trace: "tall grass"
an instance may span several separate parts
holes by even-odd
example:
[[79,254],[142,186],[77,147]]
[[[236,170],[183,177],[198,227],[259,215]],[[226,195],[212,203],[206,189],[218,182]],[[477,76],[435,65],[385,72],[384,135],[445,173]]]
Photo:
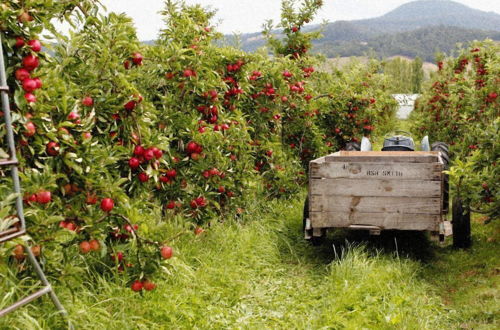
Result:
[[[217,329],[221,328],[258,329],[341,329],[379,328],[432,329],[456,328],[465,323],[494,328],[496,322],[494,315],[498,302],[498,289],[493,287],[479,289],[484,304],[479,303],[464,291],[477,290],[480,284],[469,285],[458,298],[462,307],[446,300],[447,288],[463,289],[460,277],[465,267],[475,267],[474,254],[484,257],[484,276],[475,281],[491,285],[496,281],[490,274],[498,258],[487,248],[486,231],[471,252],[454,251],[433,246],[420,235],[405,235],[392,234],[370,238],[339,232],[331,236],[323,247],[313,248],[303,241],[301,234],[301,199],[288,202],[255,203],[247,209],[248,215],[240,222],[229,222],[213,225],[201,236],[185,235],[175,242],[175,257],[164,263],[157,290],[142,295],[132,292],[120,278],[110,282],[98,274],[85,274],[80,286],[74,287],[57,286],[57,290],[77,329]],[[0,329],[52,329],[65,327],[46,297],[0,320]],[[168,224],[168,231],[176,232],[175,224]],[[481,313],[479,307],[488,305],[487,310]],[[11,290],[0,285],[2,292]]]

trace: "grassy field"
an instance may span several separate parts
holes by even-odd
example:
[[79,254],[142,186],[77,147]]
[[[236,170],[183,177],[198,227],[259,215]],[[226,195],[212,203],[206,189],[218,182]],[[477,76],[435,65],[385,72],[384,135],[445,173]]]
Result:
[[[386,233],[379,237],[368,237],[358,233],[333,232],[323,247],[312,247],[301,239],[301,199],[252,205],[242,223],[226,223],[213,226],[200,236],[186,235],[175,242],[176,255],[172,260],[166,261],[155,291],[139,295],[124,286],[120,277],[109,282],[97,274],[87,274],[80,286],[56,286],[60,297],[69,311],[72,321],[77,329],[183,329],[194,328],[291,329],[321,328],[336,329],[385,328],[424,329],[494,329],[500,327],[499,317],[499,223],[481,224],[476,220],[473,225],[474,243],[470,250],[462,251],[451,249],[449,241],[442,247],[429,242],[426,237],[417,233]],[[65,328],[46,297],[32,304],[0,320],[0,329]]]

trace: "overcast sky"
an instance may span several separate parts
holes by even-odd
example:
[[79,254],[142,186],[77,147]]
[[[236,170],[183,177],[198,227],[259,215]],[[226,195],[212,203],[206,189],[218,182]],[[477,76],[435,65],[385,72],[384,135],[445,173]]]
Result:
[[[280,13],[280,0],[185,0],[190,4],[198,3],[218,10],[215,23],[219,22],[217,30],[227,34],[238,32],[238,33],[257,32],[261,31],[262,24],[268,19],[272,19],[277,23]],[[317,19],[312,23],[321,23],[324,18],[330,21],[341,20],[349,20],[376,17],[384,14],[402,4],[407,3],[414,0],[324,0],[324,5]],[[133,18],[137,28],[140,40],[146,40],[155,39],[158,31],[162,25],[161,16],[157,13],[163,8],[164,0],[100,0],[109,11],[124,12]],[[457,0],[455,1],[483,11],[492,11],[500,14],[500,0]]]

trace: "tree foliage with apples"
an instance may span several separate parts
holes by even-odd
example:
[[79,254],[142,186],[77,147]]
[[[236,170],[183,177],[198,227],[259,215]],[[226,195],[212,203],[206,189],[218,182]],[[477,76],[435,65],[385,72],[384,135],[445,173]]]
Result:
[[498,143],[500,119],[500,99],[498,95],[500,88],[500,61],[498,55],[500,51],[499,45],[489,41],[475,43],[468,48],[462,50],[456,58],[449,58],[438,62],[439,70],[427,85],[423,94],[418,100],[412,119],[414,120],[414,130],[422,135],[428,134],[432,141],[443,141],[449,144],[453,159],[450,170],[451,186],[455,194],[475,211],[488,214],[492,219],[500,216],[500,201],[498,197],[500,189],[500,171],[498,165],[500,154],[500,144]]
[[[372,69],[359,69],[352,73],[318,73],[313,66],[318,60],[306,56],[310,37],[299,29],[313,17],[322,1],[305,1],[303,11],[290,12],[291,1],[283,1],[283,24],[289,24],[287,45],[301,44],[299,56],[287,50],[272,58],[262,53],[249,54],[232,48],[216,47],[213,41],[220,36],[211,24],[214,13],[199,6],[189,6],[181,1],[165,1],[165,26],[155,44],[150,47],[140,43],[130,18],[116,14],[102,15],[100,7],[92,1],[75,1],[48,3],[24,1],[23,7],[14,0],[2,6],[2,44],[5,48],[22,183],[28,224],[43,264],[61,280],[76,285],[87,268],[122,277],[134,291],[154,290],[153,276],[160,267],[167,267],[174,252],[175,239],[186,233],[201,235],[211,222],[242,218],[246,203],[254,198],[288,198],[300,191],[305,184],[308,160],[344,147],[346,143],[372,131],[376,125],[383,130],[392,119],[394,102],[384,90],[385,78]],[[9,262],[17,264],[20,271],[26,271],[24,253],[15,242],[0,249],[11,249]],[[53,17],[63,17],[73,24],[75,31],[66,36],[58,34],[49,22]],[[50,45],[51,53],[45,53],[38,38],[44,27],[57,39]],[[169,220],[184,224],[184,231],[169,236],[161,231]],[[8,175],[2,173],[0,186],[3,196],[7,196],[11,187]],[[16,222],[7,204],[2,210],[3,224]]]

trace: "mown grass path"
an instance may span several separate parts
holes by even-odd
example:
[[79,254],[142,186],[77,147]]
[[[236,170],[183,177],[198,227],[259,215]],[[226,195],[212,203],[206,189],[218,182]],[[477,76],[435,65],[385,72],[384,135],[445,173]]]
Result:
[[[324,246],[317,248],[308,245],[301,237],[301,199],[254,205],[242,223],[220,224],[214,226],[201,236],[185,235],[175,245],[175,257],[164,264],[163,277],[157,280],[159,288],[142,296],[125,287],[120,278],[108,282],[97,274],[86,274],[82,288],[57,287],[76,327],[82,329],[205,329],[209,328],[252,329],[344,329],[379,328],[432,329],[457,328],[498,328],[499,293],[498,222],[487,225],[473,223],[474,247],[467,251],[456,251],[447,245],[440,247],[428,242],[425,236],[410,233],[396,234],[388,233],[378,237],[367,237],[359,234],[333,233]],[[64,327],[46,300],[47,306],[34,304],[0,321],[0,328],[34,329]]]

